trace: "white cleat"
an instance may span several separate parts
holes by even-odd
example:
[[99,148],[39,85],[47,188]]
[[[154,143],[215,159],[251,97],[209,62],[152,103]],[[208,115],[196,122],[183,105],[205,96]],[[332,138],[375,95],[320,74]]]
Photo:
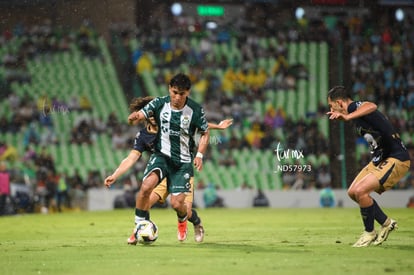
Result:
[[203,242],[204,236],[204,229],[202,225],[201,226],[201,222],[199,225],[195,225],[194,227],[194,231],[195,235],[194,234],[195,240],[195,241],[201,243],[199,242]]
[[389,233],[398,228],[397,222],[395,220],[391,219],[388,225],[386,226],[382,226],[376,239],[373,243],[373,245],[379,245],[383,243],[383,242],[387,240]]
[[368,246],[376,239],[377,235],[376,231],[375,230],[371,232],[368,232],[364,231],[361,235],[357,242],[352,246],[354,247],[366,247]]

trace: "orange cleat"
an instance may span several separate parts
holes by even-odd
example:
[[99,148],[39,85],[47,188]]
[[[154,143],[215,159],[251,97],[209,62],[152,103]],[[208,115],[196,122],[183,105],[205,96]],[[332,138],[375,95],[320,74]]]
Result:
[[187,236],[187,220],[183,222],[178,222],[178,230],[177,237],[179,241],[183,241],[186,240]]

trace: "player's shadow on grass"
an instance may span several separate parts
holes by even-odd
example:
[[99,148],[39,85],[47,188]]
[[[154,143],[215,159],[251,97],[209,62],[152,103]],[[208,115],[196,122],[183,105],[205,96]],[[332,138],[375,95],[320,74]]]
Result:
[[388,244],[384,244],[380,246],[377,247],[380,248],[387,249],[398,250],[413,251],[414,253],[414,246],[413,244],[399,245]]
[[[256,252],[254,253],[260,252],[267,253],[272,252],[295,253],[311,253],[315,251],[309,249],[305,249],[303,244],[286,245],[282,246],[279,244],[262,244],[264,245],[240,243],[238,244],[233,243],[217,242],[205,242],[203,243],[183,243],[181,248],[187,248],[193,250],[194,248],[207,249],[221,251],[229,250],[244,251],[247,253]],[[176,245],[164,245],[163,243],[162,247],[170,246],[176,248]],[[297,249],[301,247],[304,249]]]

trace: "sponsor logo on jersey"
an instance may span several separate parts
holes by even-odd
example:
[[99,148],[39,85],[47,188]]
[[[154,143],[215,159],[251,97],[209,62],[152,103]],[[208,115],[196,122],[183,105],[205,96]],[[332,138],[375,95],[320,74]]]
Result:
[[169,121],[170,119],[170,112],[166,112],[168,111],[164,112],[161,114],[161,118],[164,120],[165,120]]

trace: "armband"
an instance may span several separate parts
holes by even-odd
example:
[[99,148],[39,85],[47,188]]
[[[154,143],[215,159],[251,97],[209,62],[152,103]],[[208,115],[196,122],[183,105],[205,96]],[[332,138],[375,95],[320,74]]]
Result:
[[197,152],[196,157],[196,158],[200,158],[203,159],[203,154],[201,152]]

